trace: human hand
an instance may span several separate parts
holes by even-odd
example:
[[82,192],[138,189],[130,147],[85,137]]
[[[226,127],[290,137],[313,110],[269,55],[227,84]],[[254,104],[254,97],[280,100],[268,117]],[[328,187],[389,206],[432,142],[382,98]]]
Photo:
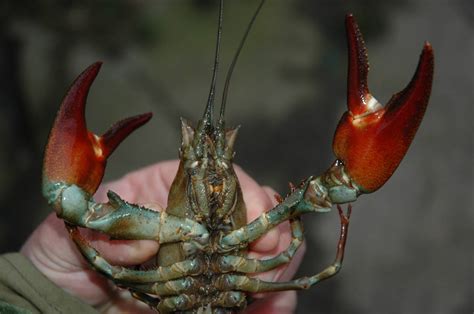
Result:
[[[53,212],[33,233],[21,249],[21,253],[28,257],[37,268],[53,282],[81,300],[106,313],[141,312],[152,311],[142,303],[132,298],[128,292],[114,287],[108,279],[91,269],[69,237],[63,222]],[[127,174],[122,179],[102,185],[94,196],[97,202],[107,202],[106,192],[111,189],[129,202],[141,204],[156,210],[166,208],[168,192],[178,168],[178,161],[166,161]],[[82,233],[110,264],[126,266],[143,263],[155,255],[159,249],[158,243],[150,240],[131,241],[127,240],[110,240],[106,235],[87,229],[80,229]],[[274,198],[275,192],[269,187],[261,187],[240,168],[236,165],[235,170],[240,182],[247,209],[247,220],[251,221],[277,204]],[[260,258],[273,256],[286,249],[291,239],[289,223],[285,222],[250,245],[249,256],[253,258]],[[270,294],[258,294],[254,296],[257,300],[246,309],[246,313],[293,313],[296,307],[296,294],[293,290]],[[291,279],[301,262],[305,249],[304,243],[290,263],[271,271],[258,275],[259,278],[270,281],[283,281]]]

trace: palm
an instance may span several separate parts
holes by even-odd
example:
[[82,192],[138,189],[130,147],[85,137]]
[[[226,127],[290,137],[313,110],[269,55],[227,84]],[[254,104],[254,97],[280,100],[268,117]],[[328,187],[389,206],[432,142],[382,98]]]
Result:
[[[56,284],[90,305],[108,312],[118,312],[129,311],[141,306],[141,311],[147,310],[142,305],[115,289],[109,281],[91,269],[84,260],[70,239],[62,221],[52,213],[35,231],[22,248],[22,253],[31,259],[35,266]],[[167,195],[178,166],[178,160],[160,163],[128,174],[120,180],[101,185],[95,196],[97,201],[106,201],[106,191],[112,190],[131,203],[138,203],[157,210],[165,207],[167,203]],[[131,265],[143,263],[158,252],[159,247],[156,242],[148,240],[133,241],[117,240],[109,240],[105,235],[83,228],[82,232],[109,262],[118,265]],[[237,166],[236,173],[239,178],[247,208],[249,222],[275,205],[273,189],[259,185]],[[251,245],[249,254],[253,257],[259,257],[275,255],[284,249],[289,242],[291,237],[288,222],[273,230]],[[292,313],[296,305],[296,297],[294,292],[282,292],[257,302],[248,308],[247,312],[270,313]],[[267,280],[287,280],[293,276],[301,260],[304,250],[304,246],[289,265],[258,276]]]

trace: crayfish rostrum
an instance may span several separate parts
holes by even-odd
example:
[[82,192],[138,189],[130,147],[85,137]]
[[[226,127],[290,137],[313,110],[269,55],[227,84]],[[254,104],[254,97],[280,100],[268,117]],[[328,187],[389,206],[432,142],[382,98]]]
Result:
[[[246,31],[228,72],[219,117],[214,119],[214,103],[223,10],[221,0],[215,61],[210,93],[203,116],[196,126],[182,119],[182,138],[179,168],[169,193],[167,208],[160,212],[122,200],[119,195],[109,190],[107,203],[96,203],[92,197],[101,182],[108,157],[125,137],[150,120],[151,114],[144,114],[125,119],[115,124],[103,135],[99,136],[87,130],[84,115],[87,95],[102,63],[91,64],[74,82],[64,99],[49,137],[44,160],[43,193],[60,218],[64,219],[72,239],[91,266],[121,287],[130,290],[133,296],[161,312],[225,313],[239,311],[249,302],[249,293],[306,289],[336,274],[341,268],[349,223],[350,207],[344,213],[339,204],[354,202],[361,194],[374,192],[390,178],[404,156],[419,126],[428,103],[433,77],[433,51],[429,43],[425,43],[414,77],[405,89],[392,97],[386,106],[382,106],[369,92],[367,81],[368,69],[367,53],[361,33],[352,15],[346,15],[346,28],[348,41],[348,111],[341,117],[332,146],[337,160],[321,176],[310,176],[279,200],[279,204],[248,223],[242,193],[232,163],[238,128],[226,128],[224,114],[228,88],[232,72],[244,42],[263,2],[259,6]],[[303,241],[301,214],[330,211],[334,204],[338,207],[341,225],[335,261],[318,274],[286,282],[267,282],[249,275],[267,271],[289,262]],[[129,268],[111,265],[81,235],[77,227],[90,228],[104,233],[115,239],[149,239],[161,243],[153,268]],[[246,252],[248,245],[284,221],[290,221],[292,240],[287,249],[274,257],[263,260],[248,258]]]

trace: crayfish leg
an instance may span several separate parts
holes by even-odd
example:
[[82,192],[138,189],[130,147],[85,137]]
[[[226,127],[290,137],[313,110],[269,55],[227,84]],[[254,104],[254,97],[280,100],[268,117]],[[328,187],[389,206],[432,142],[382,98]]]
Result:
[[266,272],[289,262],[290,262],[293,257],[303,242],[303,229],[301,220],[299,218],[290,220],[290,226],[292,234],[292,238],[290,244],[286,250],[271,258],[262,260],[258,259],[253,259],[235,255],[223,255],[219,257],[217,268],[221,272],[230,272],[255,273]]
[[106,261],[100,254],[80,233],[77,227],[69,224],[65,224],[70,234],[71,238],[75,243],[89,264],[108,278],[117,282],[143,283],[152,282],[162,282],[197,274],[201,273],[203,268],[202,260],[198,259],[191,259],[176,263],[169,266],[160,266],[154,269],[146,270],[136,270],[121,266],[115,266]]
[[222,274],[216,282],[219,289],[226,290],[237,290],[255,293],[266,292],[271,292],[291,290],[300,290],[307,289],[316,284],[337,274],[341,270],[344,254],[345,246],[347,238],[351,208],[349,205],[348,213],[344,214],[340,207],[338,207],[341,227],[340,231],[340,235],[337,248],[336,257],[333,263],[317,274],[310,277],[304,277],[285,282],[270,282],[261,280],[257,278],[251,278],[247,276],[232,274]]

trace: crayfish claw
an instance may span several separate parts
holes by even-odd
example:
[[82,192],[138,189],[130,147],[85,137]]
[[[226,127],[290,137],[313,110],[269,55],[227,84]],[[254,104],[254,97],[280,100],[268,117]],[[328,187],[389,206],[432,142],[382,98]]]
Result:
[[91,195],[95,192],[102,179],[107,159],[121,141],[127,137],[130,133],[150,120],[152,114],[148,113],[128,118],[116,123],[102,136],[97,135],[87,129],[85,118],[85,105],[90,88],[100,69],[102,62],[96,62],[81,73],[71,86],[62,103],[49,136],[45,154],[43,170],[43,185],[48,186],[53,183],[60,182],[67,184],[75,184]]
[[353,15],[346,15],[346,26],[349,56],[348,63],[348,87],[347,98],[348,110],[342,117],[337,128],[333,142],[333,149],[336,157],[344,163],[345,169],[353,182],[362,193],[370,193],[381,187],[391,176],[396,169],[406,153],[423,118],[430,96],[433,77],[434,62],[433,49],[429,43],[425,43],[414,77],[404,90],[393,96],[384,108],[370,93],[367,82],[367,77],[369,68],[366,48],[362,36]]

